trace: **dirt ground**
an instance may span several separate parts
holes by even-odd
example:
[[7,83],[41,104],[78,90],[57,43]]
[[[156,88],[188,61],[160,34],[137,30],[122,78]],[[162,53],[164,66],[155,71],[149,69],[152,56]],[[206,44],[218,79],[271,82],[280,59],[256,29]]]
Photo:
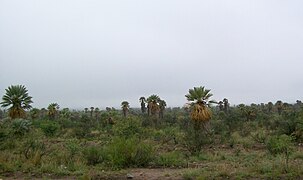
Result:
[[[182,180],[182,173],[184,169],[176,169],[164,168],[166,169],[160,168],[155,169],[141,168],[136,168],[138,169],[133,169],[123,170],[123,172],[108,174],[104,176],[101,176],[93,177],[93,179],[106,179],[110,180],[112,179],[116,180],[123,179],[144,180]],[[68,176],[58,177],[46,174],[43,175],[43,177],[36,177],[34,174],[32,175],[20,173],[16,172],[18,173],[6,174],[5,173],[4,177],[0,177],[0,180],[19,180],[24,179],[39,180],[51,179],[62,180],[72,180],[81,179],[85,180],[90,178],[81,178],[72,176]]]
[[182,169],[132,169],[129,174],[133,175],[134,176],[133,179],[136,180],[170,180],[168,179],[175,180],[181,180],[182,178]]

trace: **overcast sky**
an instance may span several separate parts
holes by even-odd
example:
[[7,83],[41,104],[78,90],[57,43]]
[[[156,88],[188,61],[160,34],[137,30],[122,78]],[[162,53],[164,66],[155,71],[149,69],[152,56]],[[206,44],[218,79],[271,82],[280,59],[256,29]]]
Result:
[[156,94],[166,101],[169,106],[183,106],[186,102],[185,94],[195,86],[204,86],[212,91],[214,100],[220,100],[226,97],[232,104],[247,103],[257,103],[280,100],[292,103],[298,99],[302,100],[303,82],[303,0],[152,0],[5,0],[0,0],[0,91],[1,97],[9,85],[22,84],[26,86],[34,102],[33,107],[46,107],[53,102],[57,102],[61,107],[80,108],[95,106],[103,108],[107,106],[119,107],[122,101],[127,100],[132,107],[139,107],[139,97]]

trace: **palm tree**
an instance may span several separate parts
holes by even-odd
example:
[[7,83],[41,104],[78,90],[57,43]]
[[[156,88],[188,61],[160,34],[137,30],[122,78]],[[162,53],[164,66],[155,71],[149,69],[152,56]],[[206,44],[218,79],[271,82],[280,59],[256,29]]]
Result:
[[224,109],[223,101],[219,101],[218,104],[219,110],[221,111],[225,110]]
[[95,111],[95,116],[97,120],[98,120],[100,112],[100,109],[97,107],[96,106],[94,113]]
[[87,112],[88,114],[88,108],[84,108],[85,115]]
[[11,86],[4,90],[6,91],[5,95],[2,98],[2,102],[0,103],[2,107],[9,107],[9,115],[12,119],[19,118],[25,118],[26,114],[25,110],[32,108],[30,104],[33,103],[32,98],[32,97],[28,95],[28,92],[25,86],[23,85],[11,85]]
[[210,103],[214,103],[214,101],[209,101],[209,99],[212,95],[209,89],[204,89],[206,88],[201,86],[199,87],[194,87],[193,89],[189,89],[189,93],[186,95],[184,96],[186,97],[188,101],[192,102],[191,105],[192,106],[191,117],[192,120],[198,122],[200,121],[205,122],[209,121],[211,118],[211,112],[208,107],[209,102]]
[[278,114],[281,115],[283,108],[283,104],[281,100],[278,100],[275,105],[276,105],[277,111],[278,109]]
[[166,102],[164,100],[160,100],[159,103],[159,116],[162,120],[164,116],[164,111],[166,106],[167,106]]
[[224,108],[224,112],[227,113],[228,113],[229,105],[228,99],[226,98],[223,99]]
[[272,112],[273,104],[272,102],[268,102],[267,106],[268,108],[268,112],[271,113]]
[[160,99],[159,96],[152,94],[154,95],[149,96],[147,99],[148,107],[147,105],[148,109],[148,115],[156,115],[159,110],[159,103]]
[[141,109],[142,113],[145,113],[146,109],[145,104],[146,100],[145,97],[140,97],[139,100],[141,103]]
[[121,105],[123,112],[123,116],[126,117],[127,115],[127,113],[129,109],[129,103],[127,101],[123,101],[121,104]]
[[30,110],[30,113],[31,119],[37,119],[39,117],[40,111],[38,108],[34,108]]
[[91,119],[93,117],[94,107],[90,107],[90,111],[91,109],[90,114]]
[[48,109],[47,107],[48,111],[47,113],[50,119],[55,119],[56,115],[58,114],[59,106],[57,103],[51,103],[50,105],[49,103]]

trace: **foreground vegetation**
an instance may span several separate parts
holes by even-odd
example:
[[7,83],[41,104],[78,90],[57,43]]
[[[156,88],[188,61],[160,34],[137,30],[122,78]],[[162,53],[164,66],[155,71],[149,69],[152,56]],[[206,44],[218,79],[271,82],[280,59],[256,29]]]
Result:
[[[281,178],[285,179],[302,178],[303,170],[303,114],[302,103],[290,104],[278,102],[274,105],[272,103],[247,105],[241,104],[230,108],[227,99],[221,102],[216,106],[207,106],[207,100],[211,95],[202,91],[203,101],[194,93],[189,93],[186,97],[196,105],[195,109],[207,109],[207,113],[200,117],[205,120],[200,127],[193,119],[193,115],[198,121],[200,116],[194,114],[192,108],[167,108],[159,107],[160,98],[155,95],[149,98],[147,113],[144,106],[145,98],[140,98],[142,109],[130,108],[127,102],[121,103],[121,110],[110,108],[103,110],[94,107],[80,111],[72,111],[67,108],[60,109],[58,104],[53,103],[46,109],[38,109],[34,108],[22,114],[22,118],[10,118],[10,112],[0,110],[0,176],[14,176],[19,173],[24,177],[52,178],[65,177],[74,177],[85,179],[98,179],[124,176],[128,168],[169,168],[180,169],[177,175],[184,179],[213,179],[240,178],[247,179],[261,178],[265,179],[274,178]],[[211,120],[206,119],[212,114]]]

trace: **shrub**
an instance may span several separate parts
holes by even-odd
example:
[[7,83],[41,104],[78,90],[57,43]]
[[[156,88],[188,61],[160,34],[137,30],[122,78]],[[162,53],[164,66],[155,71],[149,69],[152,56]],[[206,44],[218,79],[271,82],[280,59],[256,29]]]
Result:
[[41,160],[44,155],[46,155],[47,151],[45,144],[41,141],[39,141],[31,138],[29,139],[23,143],[22,150],[22,152],[26,159],[31,159],[33,164],[35,165],[40,164]]
[[207,133],[205,129],[198,129],[194,128],[193,124],[191,123],[187,129],[185,129],[185,136],[183,141],[185,146],[188,150],[190,153],[195,154],[200,152],[202,147],[205,145],[211,144],[214,141],[212,140],[213,136],[214,135],[208,132]]
[[46,121],[42,123],[41,122],[40,127],[45,135],[51,137],[55,135],[58,131],[60,127],[60,125],[56,122],[50,121]]
[[153,149],[151,145],[147,143],[145,143],[141,141],[137,138],[134,137],[129,139],[121,138],[115,138],[109,146],[107,150],[109,155],[110,160],[113,166],[118,168],[133,167],[143,167],[147,165],[152,160],[153,156]]
[[103,148],[96,146],[90,146],[92,147],[88,147],[83,150],[83,154],[86,160],[88,165],[96,165],[96,164],[104,162],[107,158],[107,155]]
[[118,123],[113,127],[113,131],[115,135],[117,135],[121,137],[129,138],[130,137],[139,135],[142,136],[143,130],[141,126],[141,122],[136,118],[128,118],[125,120],[118,121]]
[[260,129],[256,131],[251,133],[251,138],[252,136],[253,140],[259,143],[265,143],[266,138],[266,134],[265,130]]
[[292,139],[291,137],[284,134],[285,135],[275,136],[270,137],[266,143],[266,146],[268,150],[271,154],[275,156],[275,155],[282,154],[285,156],[286,169],[288,169],[288,162],[290,154],[292,153],[294,148],[293,147]]
[[181,152],[174,151],[173,152],[169,152],[161,154],[160,154],[156,160],[156,165],[160,166],[169,167],[176,167],[185,166],[186,164],[183,158],[184,158],[183,154],[179,153]]
[[12,130],[12,133],[13,135],[22,136],[29,132],[32,124],[29,120],[21,119],[15,119],[17,120],[13,120],[13,122],[11,126]]

